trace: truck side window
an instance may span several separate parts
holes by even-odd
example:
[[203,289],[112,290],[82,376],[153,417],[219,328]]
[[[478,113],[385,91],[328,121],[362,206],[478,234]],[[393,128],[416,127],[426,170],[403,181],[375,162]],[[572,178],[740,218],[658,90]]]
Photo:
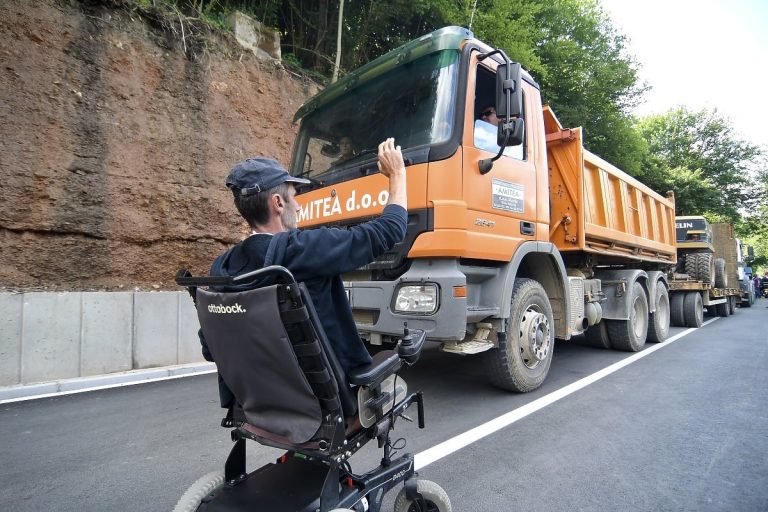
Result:
[[[494,153],[498,153],[499,147],[496,143],[497,139],[497,128],[499,120],[495,115],[495,73],[482,66],[478,66],[477,72],[474,111],[475,117],[473,142],[475,147]],[[521,145],[508,147],[504,149],[504,155],[519,160],[525,160],[524,149],[526,145],[526,140]],[[523,106],[526,100],[523,96]]]

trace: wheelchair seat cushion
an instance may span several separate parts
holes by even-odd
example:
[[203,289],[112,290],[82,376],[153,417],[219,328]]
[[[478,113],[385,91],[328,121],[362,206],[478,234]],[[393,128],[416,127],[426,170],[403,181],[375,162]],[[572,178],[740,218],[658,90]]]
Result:
[[[300,365],[280,315],[277,293],[278,285],[225,294],[197,289],[197,310],[202,330],[220,374],[241,405],[248,423],[297,444],[308,442],[320,428],[323,418],[321,404]],[[316,379],[332,379],[326,371],[325,376],[317,374]]]

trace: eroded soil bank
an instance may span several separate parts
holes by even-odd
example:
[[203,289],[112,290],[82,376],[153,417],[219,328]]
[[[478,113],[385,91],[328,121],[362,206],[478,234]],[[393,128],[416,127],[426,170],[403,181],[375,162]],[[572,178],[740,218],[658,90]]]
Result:
[[0,2],[0,259],[0,288],[8,290],[57,290],[174,289],[173,275],[183,265],[198,273],[206,271],[212,259],[246,233],[223,182],[230,166],[237,161],[253,155],[269,155],[287,165],[295,131],[290,118],[299,105],[318,88],[271,63],[261,61],[226,37],[210,35],[191,40],[127,2],[9,0]]

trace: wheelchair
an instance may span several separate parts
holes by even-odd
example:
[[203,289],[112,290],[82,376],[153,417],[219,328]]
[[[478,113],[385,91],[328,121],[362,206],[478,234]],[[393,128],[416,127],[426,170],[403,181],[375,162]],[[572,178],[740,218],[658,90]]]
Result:
[[[408,394],[405,382],[397,376],[400,370],[417,362],[425,339],[425,332],[404,327],[404,333],[395,350],[378,351],[372,362],[345,375],[327,339],[306,288],[283,266],[271,266],[234,277],[194,277],[184,268],[176,275],[176,283],[187,288],[195,303],[203,335],[217,365],[219,374],[236,399],[220,425],[229,428],[233,445],[222,470],[203,476],[182,495],[174,512],[214,512],[256,510],[260,512],[380,512],[385,493],[403,484],[395,501],[395,512],[452,512],[447,492],[434,482],[417,478],[412,454],[397,455],[389,437],[399,417],[412,421],[404,413],[415,405],[419,429],[425,427],[422,392]],[[353,474],[349,459],[374,438],[384,453],[379,466],[363,474]],[[247,440],[286,451],[277,460],[248,473],[246,469],[246,444]]]

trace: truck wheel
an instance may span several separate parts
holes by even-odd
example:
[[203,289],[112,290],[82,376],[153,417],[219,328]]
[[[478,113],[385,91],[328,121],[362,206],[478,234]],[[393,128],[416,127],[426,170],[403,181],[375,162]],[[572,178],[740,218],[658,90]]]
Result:
[[172,512],[192,512],[197,510],[203,499],[215,489],[223,483],[224,477],[223,471],[216,471],[204,475],[191,485],[178,501]]
[[728,299],[729,311],[730,315],[734,315],[736,312],[737,303],[736,296],[729,296]]
[[706,284],[714,284],[715,272],[714,255],[710,253],[702,253],[698,255],[698,263],[700,280]]
[[648,312],[648,301],[643,288],[639,282],[635,282],[631,288],[629,316],[628,320],[608,320],[607,326],[610,340],[613,348],[619,350],[636,352],[642,349],[645,344],[647,338],[649,317]]
[[484,352],[482,355],[489,378],[494,385],[503,389],[518,392],[529,392],[539,387],[546,377],[551,364],[554,347],[553,315],[547,295],[542,286],[533,279],[517,278],[512,293],[510,315],[505,324],[506,336],[499,339],[498,347]]
[[715,311],[717,316],[722,317],[726,317],[730,315],[730,308],[728,302],[728,298],[726,298],[726,302],[720,304],[716,304],[715,307]]
[[714,261],[715,274],[714,283],[715,288],[728,288],[728,281],[725,269],[725,260],[722,258],[716,258]]
[[685,262],[685,273],[693,278],[706,284],[711,284],[714,282],[715,274],[715,270],[713,254],[708,253],[687,254]]
[[417,480],[417,491],[424,499],[426,505],[426,509],[424,509],[409,499],[406,494],[406,489],[402,488],[395,499],[394,512],[418,512],[424,510],[424,512],[452,512],[452,508],[449,497],[444,489],[434,482],[427,480]]
[[606,325],[606,321],[602,321],[596,325],[589,327],[584,334],[585,345],[597,348],[610,350],[612,348]]
[[663,342],[668,336],[670,324],[670,301],[667,288],[659,282],[656,287],[656,291],[654,303],[655,305],[655,311],[649,315],[649,324],[647,340],[650,342]]
[[670,319],[671,325],[680,327],[685,326],[684,313],[684,298],[685,294],[681,293],[673,293],[670,299]]
[[701,296],[696,292],[690,292],[685,294],[684,299],[684,314],[685,326],[690,327],[695,327],[697,328],[701,326],[703,322],[703,304]]

